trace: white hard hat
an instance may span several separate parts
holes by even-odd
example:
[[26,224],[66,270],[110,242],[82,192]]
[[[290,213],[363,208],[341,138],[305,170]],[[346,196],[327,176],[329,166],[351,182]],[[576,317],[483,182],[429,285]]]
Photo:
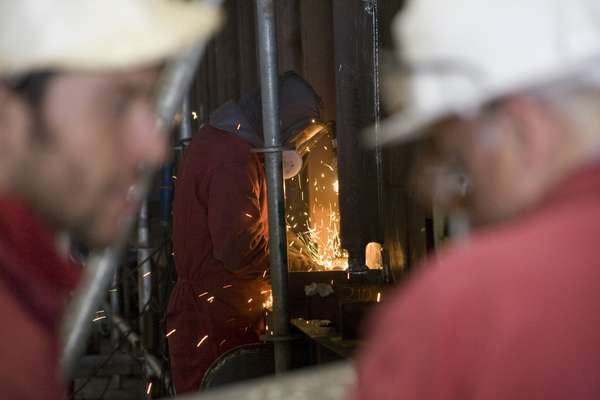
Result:
[[403,102],[402,110],[382,123],[376,135],[370,135],[368,141],[380,144],[398,142],[416,137],[433,123],[451,115],[468,115],[494,99],[529,88],[587,73],[599,82],[600,62],[600,0],[410,0],[405,11],[396,17],[392,25],[403,74],[397,86],[392,85],[394,102]]
[[158,62],[201,40],[206,39],[221,23],[221,15],[218,9],[202,4],[163,0],[0,0],[0,76],[16,75],[42,69],[74,69],[79,70],[116,69]]

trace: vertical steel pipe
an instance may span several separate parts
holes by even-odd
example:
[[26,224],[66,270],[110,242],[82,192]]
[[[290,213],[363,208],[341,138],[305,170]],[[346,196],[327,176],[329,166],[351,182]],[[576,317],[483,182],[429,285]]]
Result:
[[182,104],[181,113],[181,123],[179,131],[179,142],[186,142],[190,140],[193,133],[192,128],[192,124],[190,104],[190,98],[189,93],[184,99]]
[[143,313],[151,299],[152,287],[152,264],[150,259],[151,252],[149,240],[150,232],[148,209],[148,201],[144,200],[139,212],[137,235],[137,246],[138,300],[138,310],[140,314],[140,328],[141,336],[144,337],[144,322]]
[[283,186],[281,142],[279,126],[279,107],[277,49],[275,27],[274,0],[256,0],[257,13],[257,34],[259,54],[259,64],[263,113],[263,120],[265,147],[265,170],[267,183],[270,255],[273,302],[273,328],[275,356],[275,369],[278,374],[290,368],[290,345],[288,339],[290,332],[288,304],[288,280],[284,190]]

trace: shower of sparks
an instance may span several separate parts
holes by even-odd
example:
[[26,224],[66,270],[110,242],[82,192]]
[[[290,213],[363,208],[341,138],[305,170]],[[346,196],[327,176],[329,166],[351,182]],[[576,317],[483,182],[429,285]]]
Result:
[[196,346],[197,348],[201,346],[205,340],[206,341],[208,339],[208,335],[205,335],[198,343]]
[[380,303],[381,299],[381,292],[379,292],[378,291],[377,296],[376,302],[379,303]]
[[[328,210],[324,207],[320,206],[318,210],[321,214],[326,213],[327,217],[315,222],[309,217],[307,223],[306,231],[297,233],[300,249],[300,253],[306,254],[314,264],[320,266],[324,270],[343,269],[347,268],[347,255],[346,251],[342,249],[339,228],[339,211],[334,210],[331,204]],[[297,243],[290,242],[290,247]],[[296,223],[293,228],[297,227]]]
[[[338,179],[334,153],[327,146],[327,144],[315,145],[323,148],[326,152],[322,157],[316,158],[321,152],[309,155],[310,164],[318,167],[314,174],[301,174],[288,183],[294,187],[297,195],[305,206],[299,209],[296,204],[290,204],[286,217],[287,230],[294,234],[289,234],[288,247],[293,250],[303,258],[309,260],[306,264],[306,269],[311,268],[318,271],[329,270],[342,270],[347,268],[348,262],[347,252],[341,247],[340,228],[340,219],[338,198]],[[292,205],[298,210],[293,212]]]
[[151,381],[148,385],[147,390],[147,395],[150,395],[152,387],[152,383]]
[[272,308],[273,302],[272,292],[270,291],[268,291],[269,295],[262,304],[263,308],[267,310]]
[[168,337],[175,333],[176,331],[176,329],[174,329],[172,330],[166,334],[166,337]]

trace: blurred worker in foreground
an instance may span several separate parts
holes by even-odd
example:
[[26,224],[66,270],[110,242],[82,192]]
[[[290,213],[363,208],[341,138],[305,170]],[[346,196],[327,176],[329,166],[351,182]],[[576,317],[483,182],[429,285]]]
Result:
[[435,177],[432,188],[437,199],[450,200],[449,190],[464,177],[468,183],[461,202],[478,232],[445,250],[420,268],[409,284],[392,297],[373,320],[370,338],[358,361],[359,381],[355,399],[600,399],[600,245],[600,3],[596,0],[446,0],[411,0],[394,25],[404,76],[395,94],[404,101],[404,110],[390,119],[382,131],[383,142],[400,141],[430,132],[429,170],[419,172]]
[[[261,95],[256,91],[236,101],[226,103],[211,114],[209,124],[203,126],[194,136],[184,155],[176,184],[173,210],[174,218],[173,237],[177,282],[171,297],[167,317],[167,330],[175,332],[169,337],[172,377],[178,394],[199,390],[204,374],[212,363],[224,352],[240,345],[258,342],[264,310],[263,304],[270,295],[267,205],[265,175],[262,155],[252,150],[263,148]],[[281,135],[284,146],[291,149],[283,153],[285,178],[290,178],[300,171],[302,159],[295,149],[308,137],[320,114],[320,99],[310,85],[294,72],[282,75],[279,82]]]
[[151,96],[160,64],[186,47],[206,38],[220,22],[217,11],[205,6],[185,5],[170,1],[116,0],[90,1],[20,0],[0,2],[0,313],[4,321],[0,328],[0,391],[4,399],[63,399],[65,394],[58,367],[59,345],[58,330],[66,297],[78,283],[78,269],[69,263],[57,249],[56,233],[65,232],[92,248],[105,246],[115,238],[122,217],[136,211],[128,193],[136,181],[140,164],[158,165],[165,161],[167,138],[157,132]]

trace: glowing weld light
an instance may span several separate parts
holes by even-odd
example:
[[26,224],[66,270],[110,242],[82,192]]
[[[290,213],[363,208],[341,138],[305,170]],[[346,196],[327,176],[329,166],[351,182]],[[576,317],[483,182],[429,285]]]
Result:
[[176,331],[176,329],[174,329],[172,330],[166,334],[166,337],[168,337],[175,333]]
[[198,343],[196,346],[197,348],[201,346],[203,342],[207,340],[208,339],[208,335],[205,335]]

